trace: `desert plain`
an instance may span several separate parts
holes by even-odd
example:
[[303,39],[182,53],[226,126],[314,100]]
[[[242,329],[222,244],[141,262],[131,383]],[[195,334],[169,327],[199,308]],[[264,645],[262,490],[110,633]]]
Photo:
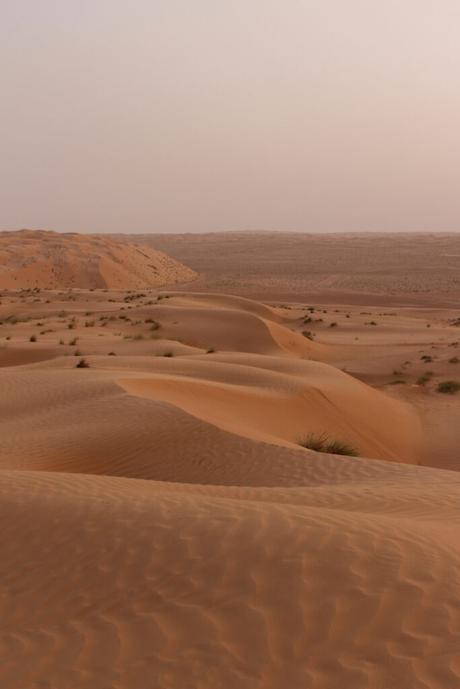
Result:
[[0,236],[0,688],[13,689],[456,689],[460,678],[460,235],[295,235],[291,233],[217,233],[206,235],[93,236],[25,231]]

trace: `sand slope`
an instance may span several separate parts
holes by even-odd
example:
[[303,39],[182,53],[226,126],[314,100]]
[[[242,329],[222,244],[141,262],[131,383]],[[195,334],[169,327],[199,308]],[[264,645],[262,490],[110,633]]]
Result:
[[75,287],[90,288],[143,288],[191,281],[196,277],[196,273],[165,254],[149,247],[117,242],[110,238],[73,234],[62,234],[53,232],[24,230],[17,232],[8,232],[0,233],[0,288],[50,288],[50,289]]
[[312,687],[316,689],[369,687],[454,688],[460,682],[459,633],[458,476],[387,464],[382,478],[380,464],[375,478],[361,483],[358,466],[351,485],[323,485],[322,489],[264,490],[199,488],[111,478],[23,472],[2,472],[0,508],[2,523],[7,525],[1,544],[0,579],[2,583],[0,652],[2,657],[0,682],[11,689],[47,687],[105,688],[236,687]]

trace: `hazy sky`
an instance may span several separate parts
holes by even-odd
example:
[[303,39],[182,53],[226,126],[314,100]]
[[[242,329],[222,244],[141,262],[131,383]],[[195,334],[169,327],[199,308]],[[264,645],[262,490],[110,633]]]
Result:
[[307,231],[376,230],[460,230],[460,0],[0,0],[0,228],[41,227],[69,231],[204,231],[234,229],[269,229]]

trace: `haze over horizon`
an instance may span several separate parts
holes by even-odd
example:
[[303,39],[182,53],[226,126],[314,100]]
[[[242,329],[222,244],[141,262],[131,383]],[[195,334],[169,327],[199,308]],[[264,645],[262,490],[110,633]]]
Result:
[[319,0],[221,2],[170,0],[124,2],[120,0],[41,0],[18,0],[0,8],[2,171],[0,189],[0,228],[10,229],[26,227],[88,232],[205,232],[221,230],[278,230],[316,232],[401,231],[449,232],[460,230],[460,204],[456,182],[460,160],[460,44],[458,40],[460,5],[453,0],[396,2]]

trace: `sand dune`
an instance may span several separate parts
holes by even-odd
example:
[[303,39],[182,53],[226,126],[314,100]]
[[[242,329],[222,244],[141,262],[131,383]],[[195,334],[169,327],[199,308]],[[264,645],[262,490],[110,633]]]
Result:
[[[249,368],[243,364],[206,362],[206,366],[197,367],[195,361],[187,360],[187,365],[168,365],[171,374],[146,378],[123,378],[118,382],[129,392],[149,399],[162,400],[177,406],[191,414],[230,432],[271,443],[295,444],[304,436],[310,433],[336,435],[358,449],[365,456],[403,461],[417,461],[417,438],[422,434],[416,416],[403,403],[393,400],[329,366],[317,363],[307,363],[293,376],[256,368],[253,363]],[[179,374],[186,368],[186,378]]]
[[16,289],[21,288],[43,288],[54,289],[74,287],[93,288],[143,288],[168,284],[189,282],[196,277],[196,273],[160,251],[127,243],[121,243],[109,238],[103,238],[90,235],[62,234],[53,232],[24,230],[17,232],[0,232],[0,288]]
[[324,346],[310,341],[298,333],[292,332],[282,325],[266,320],[248,312],[234,309],[183,307],[170,305],[160,307],[150,313],[162,323],[162,334],[172,339],[177,339],[193,346],[206,349],[211,348],[219,350],[240,352],[313,356],[320,358],[323,351],[328,349]]
[[[329,366],[312,362],[304,362],[294,375],[257,367],[257,361],[231,363],[187,356],[174,359],[160,357],[150,360],[141,374],[132,369],[132,360],[117,356],[117,367],[99,371],[61,370],[61,359],[53,359],[53,369],[21,368],[3,376],[4,402],[1,406],[0,467],[42,469],[129,476],[188,482],[238,484],[257,481],[255,485],[292,484],[289,465],[306,462],[309,452],[297,447],[297,441],[308,433],[327,434],[348,442],[366,456],[410,462],[417,461],[421,432],[417,419],[405,404],[389,398]],[[240,460],[245,451],[253,457],[259,448],[258,477],[246,478],[249,469]],[[89,356],[90,369],[112,365]],[[279,454],[279,445],[293,449],[293,456]],[[190,450],[197,442],[200,448],[199,464],[196,460],[196,450]],[[222,462],[227,465],[222,475]]]
[[[334,315],[344,331],[319,330],[315,341],[302,337],[305,308],[284,309],[217,294],[169,292],[141,295],[73,291],[70,295],[48,292],[35,296],[6,292],[0,305],[0,686],[10,689],[453,689],[460,684],[460,474],[413,465],[426,457],[426,424],[414,397],[421,389],[396,392],[390,385],[378,389],[330,364],[339,362],[363,377],[381,376],[387,364],[372,337],[384,340],[384,329],[372,335],[370,344],[354,345],[345,314]],[[360,458],[308,451],[297,444],[301,434],[325,432],[358,448]],[[415,328],[397,357],[408,357],[411,346],[419,355],[425,325]],[[82,356],[90,368],[75,367]],[[448,323],[438,337],[450,332]]]

